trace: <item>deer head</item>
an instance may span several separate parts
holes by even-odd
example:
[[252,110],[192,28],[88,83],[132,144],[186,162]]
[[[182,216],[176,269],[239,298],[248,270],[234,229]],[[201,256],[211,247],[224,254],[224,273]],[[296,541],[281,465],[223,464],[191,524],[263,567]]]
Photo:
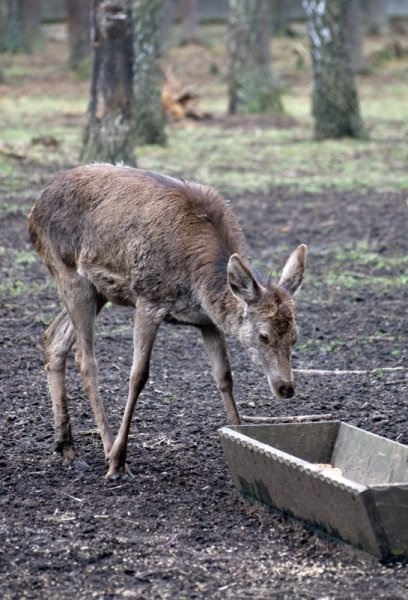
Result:
[[243,305],[243,317],[239,327],[238,334],[241,342],[254,362],[260,364],[267,377],[272,393],[278,398],[289,398],[293,396],[295,391],[291,367],[291,354],[292,348],[297,338],[297,327],[295,321],[293,295],[301,284],[305,267],[307,247],[302,243],[290,256],[284,268],[278,285],[268,284],[263,286],[237,254],[232,255],[229,260],[227,273],[230,291]]

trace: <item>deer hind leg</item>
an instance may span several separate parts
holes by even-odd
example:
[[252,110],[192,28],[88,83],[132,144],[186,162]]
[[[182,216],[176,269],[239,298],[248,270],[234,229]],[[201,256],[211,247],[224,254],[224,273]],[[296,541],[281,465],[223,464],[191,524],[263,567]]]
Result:
[[161,321],[161,317],[155,317],[153,311],[149,310],[149,306],[140,299],[136,304],[134,324],[134,350],[132,367],[129,382],[129,393],[121,425],[110,454],[109,467],[107,478],[116,479],[125,474],[126,470],[130,476],[133,476],[126,466],[126,458],[128,438],[132,417],[137,400],[144,387],[149,375],[149,367],[151,354],[159,325]]
[[75,458],[70,421],[67,403],[67,397],[65,385],[65,375],[66,359],[74,341],[74,328],[66,310],[63,310],[53,322],[44,334],[44,338],[46,354],[46,367],[48,384],[53,408],[56,450],[61,453],[64,463],[70,464]]
[[113,438],[99,393],[98,384],[98,372],[94,349],[95,343],[95,320],[98,313],[106,301],[104,297],[98,294],[92,283],[77,274],[71,275],[64,280],[60,279],[60,292],[68,311],[75,332],[76,352],[76,359],[81,375],[85,391],[89,399],[103,444],[105,458],[107,459],[113,443]]
[[203,339],[209,357],[213,375],[224,402],[227,415],[227,420],[230,425],[240,425],[240,418],[233,394],[233,383],[231,369],[226,348],[225,340],[223,334],[214,326],[203,326],[201,329]]

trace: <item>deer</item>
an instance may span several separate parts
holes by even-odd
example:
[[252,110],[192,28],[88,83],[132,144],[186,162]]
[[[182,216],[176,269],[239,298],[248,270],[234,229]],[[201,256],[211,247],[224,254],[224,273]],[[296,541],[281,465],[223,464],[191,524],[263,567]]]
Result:
[[[228,203],[215,188],[149,171],[126,166],[97,163],[73,168],[56,175],[40,193],[29,216],[29,232],[32,243],[56,283],[63,308],[44,334],[47,381],[53,409],[55,448],[66,466],[82,462],[74,447],[65,383],[66,360],[71,349],[75,344],[75,359],[95,418],[108,468],[106,477],[112,480],[132,475],[126,461],[129,431],[136,403],[149,377],[149,363],[158,328],[164,322],[195,326],[200,330],[217,387],[224,402],[228,425],[240,425],[240,418],[233,392],[233,382],[225,336],[232,335],[239,339],[252,361],[260,365],[267,378],[272,394],[278,399],[289,399],[295,394],[295,388],[291,366],[291,353],[297,337],[293,297],[302,282],[306,261],[307,245],[301,244],[293,251],[283,268],[279,282],[275,283],[264,273],[258,273],[251,265],[246,239]],[[99,392],[97,363],[95,353],[95,318],[107,302],[134,308],[133,357],[126,404],[117,435],[113,436]]]

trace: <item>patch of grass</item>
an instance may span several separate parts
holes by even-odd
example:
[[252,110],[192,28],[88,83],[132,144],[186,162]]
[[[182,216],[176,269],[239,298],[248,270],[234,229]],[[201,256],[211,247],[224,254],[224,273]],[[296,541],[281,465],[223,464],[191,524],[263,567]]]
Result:
[[54,115],[83,115],[86,110],[86,98],[80,94],[73,96],[67,97],[63,95],[58,95],[46,93],[42,94],[36,94],[20,96],[17,99],[10,96],[3,97],[1,101],[2,118],[11,117],[15,120],[19,115],[23,117],[32,118],[39,116],[50,118]]
[[18,252],[15,257],[15,263],[17,266],[24,267],[28,266],[38,261],[37,255],[33,252],[32,252],[24,250],[19,252]]
[[[5,189],[9,190],[13,187],[9,179],[10,175],[17,177],[24,169],[24,161],[28,160],[48,167],[53,170],[78,162],[79,151],[82,133],[82,118],[86,110],[87,99],[81,92],[76,95],[55,95],[48,93],[46,87],[43,94],[36,92],[14,98],[10,95],[2,97],[0,101],[0,121],[1,139],[0,143],[17,151],[25,157],[17,163],[12,159],[0,157],[0,182],[3,177],[7,177]],[[33,139],[52,138],[56,140],[56,146],[45,145],[41,143],[33,144]]]
[[4,69],[4,77],[6,81],[12,80],[16,78],[20,78],[24,76],[26,73],[26,69],[23,64],[18,64],[15,62],[9,65],[5,68]]
[[390,352],[391,356],[398,358],[402,353],[401,349],[392,349]]
[[48,315],[41,313],[37,314],[34,318],[34,322],[40,325],[47,327],[52,323],[56,316],[56,314]]
[[[169,145],[165,148],[146,147],[136,148],[140,166],[168,172],[212,184],[228,193],[266,192],[275,186],[286,186],[314,193],[330,188],[341,190],[367,189],[386,190],[408,189],[408,152],[406,118],[406,77],[402,77],[401,62],[392,65],[393,71],[387,73],[387,85],[379,86],[377,77],[360,77],[358,81],[362,118],[369,132],[369,139],[365,141],[349,139],[314,141],[310,91],[309,70],[298,80],[294,79],[289,93],[282,98],[286,114],[294,121],[286,127],[273,127],[273,121],[260,125],[256,118],[246,120],[241,127],[224,127],[216,123],[200,122],[169,127]],[[202,88],[204,109],[217,116],[226,114],[226,85],[215,77]],[[292,54],[285,45],[286,63],[281,66],[289,71]],[[287,40],[277,40],[277,45],[288,44]]]
[[302,124],[286,129],[258,128],[249,131],[238,129],[227,130],[215,125],[198,124],[188,128],[173,128],[169,134],[169,142],[166,148],[147,146],[136,149],[140,167],[164,171],[212,184],[229,193],[267,191],[275,186],[289,186],[315,193],[327,188],[335,188],[341,190],[351,190],[357,187],[368,189],[408,189],[408,173],[406,166],[408,159],[407,142],[402,134],[391,143],[382,140],[360,141],[348,139],[316,142],[311,139],[311,131]]
[[335,249],[333,255],[332,264],[337,263],[341,266],[341,271],[331,271],[326,275],[325,280],[327,284],[348,288],[352,288],[360,285],[379,288],[400,287],[404,287],[408,282],[408,257],[404,255],[396,256],[385,256],[375,251],[365,240],[355,245]]
[[[196,83],[201,107],[216,117],[213,122],[187,122],[168,126],[168,143],[167,147],[145,146],[135,148],[139,166],[212,184],[226,193],[265,192],[276,186],[285,186],[315,193],[331,187],[340,190],[368,189],[385,190],[408,189],[408,153],[406,115],[406,86],[407,80],[406,59],[392,61],[386,68],[387,83],[379,86],[378,71],[371,77],[358,77],[358,84],[362,116],[371,137],[366,142],[348,139],[317,142],[313,140],[313,119],[311,115],[310,66],[307,60],[301,75],[296,75],[295,64],[297,60],[292,41],[282,36],[274,40],[274,58],[277,70],[283,81],[290,81],[290,88],[283,98],[284,109],[290,120],[288,126],[274,127],[272,121],[259,124],[257,117],[247,117],[241,125],[223,126],[216,118],[225,116],[227,108],[227,89],[225,78],[226,52],[223,27],[212,25],[205,28],[207,45],[199,51],[177,48],[174,39],[166,59],[177,68],[183,66],[181,78],[184,84]],[[77,163],[89,92],[88,85],[81,83],[65,69],[65,55],[62,63],[49,59],[57,49],[55,43],[44,48],[41,60],[31,61],[26,57],[16,57],[3,71],[11,91],[0,98],[0,128],[2,132],[2,142],[23,149],[29,159],[52,170]],[[23,165],[17,165],[0,156],[0,185],[3,174],[10,177],[7,190],[16,185]],[[51,134],[60,144],[55,148],[31,144],[31,139]],[[302,38],[301,43],[307,46],[307,40]]]
[[27,295],[27,297],[38,294],[46,288],[48,287],[48,283],[39,284],[35,282],[29,283],[19,279],[7,279],[0,282],[0,298],[4,301],[6,297],[13,298],[18,297],[22,295]]
[[362,243],[352,248],[340,248],[335,250],[334,254],[334,258],[337,262],[344,263],[351,263],[357,266],[368,266],[375,270],[382,270],[408,266],[408,256],[398,256],[392,257],[384,256],[374,251],[369,249],[365,243]]
[[408,274],[402,274],[395,276],[374,275],[349,272],[341,272],[329,271],[324,277],[324,281],[315,280],[316,285],[323,284],[340,288],[349,288],[347,289],[358,287],[370,288],[374,287],[377,291],[383,288],[389,288],[393,287],[398,288],[404,287],[408,285]]
[[[28,180],[25,177],[20,165],[15,165],[13,160],[8,158],[2,158],[0,155],[0,191],[10,195],[14,192],[23,190]],[[14,211],[11,205],[5,201],[0,201],[0,214],[3,214]]]

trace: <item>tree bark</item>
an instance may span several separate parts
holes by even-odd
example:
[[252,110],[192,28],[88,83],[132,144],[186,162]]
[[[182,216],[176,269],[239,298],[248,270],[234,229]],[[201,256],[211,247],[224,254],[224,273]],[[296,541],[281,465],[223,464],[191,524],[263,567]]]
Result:
[[366,133],[360,115],[358,97],[352,70],[349,47],[346,30],[346,15],[348,0],[303,0],[303,5],[308,18],[308,26],[311,48],[314,81],[313,90],[313,113],[315,120],[315,139],[338,138],[347,136],[357,138],[366,138]]
[[12,53],[26,53],[30,52],[35,41],[40,35],[40,27],[41,5],[40,0],[0,0],[0,51]]
[[102,162],[134,164],[132,118],[132,85],[133,63],[131,18],[128,0],[92,0],[91,22],[92,26],[92,38],[94,53],[90,100],[88,110],[88,120],[85,130],[81,158],[82,162]]
[[198,4],[197,0],[181,0],[181,36],[180,45],[186,45],[190,43],[198,42]]
[[90,19],[91,11],[91,4],[90,0],[65,0],[65,4],[67,19],[68,32],[69,52],[68,65],[70,69],[77,70],[84,61],[90,57],[91,53],[90,35],[91,31],[91,23]]
[[270,17],[268,0],[230,0],[230,8],[228,30],[229,69],[228,81],[229,89],[229,110],[230,114],[239,113],[256,113],[269,111],[282,112],[281,91],[276,84],[273,74],[270,44]]
[[366,23],[367,33],[382,36],[389,34],[388,4],[388,0],[365,0]]
[[347,7],[347,14],[346,12],[348,38],[352,68],[354,73],[361,73],[367,70],[367,65],[363,53],[363,32],[362,13],[361,0],[350,0]]
[[165,119],[161,101],[162,73],[159,62],[160,56],[160,48],[164,5],[162,0],[132,0],[133,46],[134,55],[133,86],[134,101],[133,106],[133,117],[136,139],[138,144],[165,144],[166,140],[165,127]]

